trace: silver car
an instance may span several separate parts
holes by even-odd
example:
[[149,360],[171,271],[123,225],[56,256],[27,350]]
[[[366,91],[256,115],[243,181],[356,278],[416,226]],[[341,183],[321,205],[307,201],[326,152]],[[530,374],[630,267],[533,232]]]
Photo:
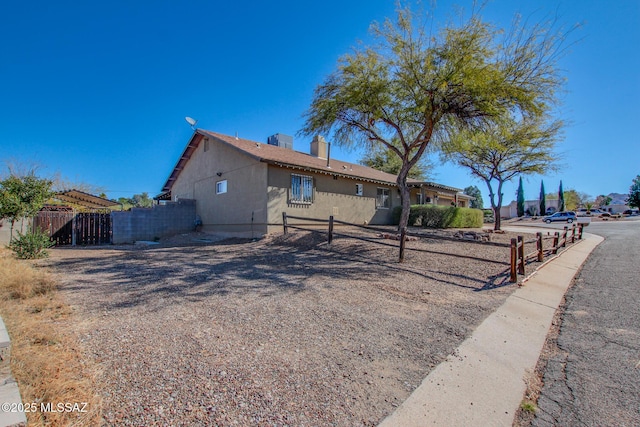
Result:
[[561,212],[557,212],[552,215],[544,217],[543,221],[548,224],[552,222],[556,222],[558,221],[570,223],[576,221],[576,213],[572,211],[563,211]]

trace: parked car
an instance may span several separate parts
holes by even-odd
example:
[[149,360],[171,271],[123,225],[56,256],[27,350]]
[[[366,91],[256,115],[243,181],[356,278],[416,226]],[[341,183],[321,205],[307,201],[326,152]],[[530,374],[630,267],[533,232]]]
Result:
[[561,212],[557,212],[552,215],[544,217],[543,221],[548,224],[552,222],[562,221],[562,222],[566,221],[567,223],[571,223],[576,221],[576,213],[572,211],[563,211]]

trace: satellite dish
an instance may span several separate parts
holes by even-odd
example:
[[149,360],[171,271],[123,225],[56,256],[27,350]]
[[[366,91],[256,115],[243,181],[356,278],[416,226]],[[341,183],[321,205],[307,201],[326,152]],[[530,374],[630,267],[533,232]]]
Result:
[[198,121],[192,118],[187,116],[188,117],[185,117],[186,122],[191,126],[191,128],[195,130],[195,126],[197,122]]

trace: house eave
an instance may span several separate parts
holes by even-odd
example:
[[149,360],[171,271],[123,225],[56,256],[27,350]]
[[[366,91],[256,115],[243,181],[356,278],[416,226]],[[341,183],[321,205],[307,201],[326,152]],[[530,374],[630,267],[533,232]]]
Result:
[[265,163],[284,168],[308,172],[340,177],[343,178],[389,186],[398,186],[395,182],[380,180],[353,175],[342,173],[327,167],[325,169],[299,165],[269,160],[261,159]]

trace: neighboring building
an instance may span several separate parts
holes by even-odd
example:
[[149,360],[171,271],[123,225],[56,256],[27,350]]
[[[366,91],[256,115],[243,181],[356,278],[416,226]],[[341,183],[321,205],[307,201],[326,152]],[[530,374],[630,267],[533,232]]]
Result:
[[[343,221],[360,224],[390,224],[392,208],[400,205],[400,195],[396,183],[396,176],[361,165],[349,163],[330,158],[330,145],[320,136],[311,141],[310,154],[294,151],[292,138],[281,134],[273,135],[266,144],[198,129],[191,138],[157,199],[162,200],[195,199],[197,213],[205,231],[227,234],[260,235],[281,229],[283,211],[292,216],[311,218],[327,218],[332,215]],[[411,180],[411,204],[429,204],[468,206],[470,197],[461,193],[460,189],[433,183]]]
[[603,205],[599,206],[599,209],[614,214],[619,214],[627,210],[631,209],[626,203],[626,199],[628,198],[628,194],[615,193],[611,193],[607,195],[612,199],[608,205]]
[[[517,217],[517,201],[513,201],[508,205],[501,207],[501,218],[508,219]],[[526,216],[526,212],[534,212],[538,215],[543,215],[546,213],[539,213],[539,205],[540,203],[538,199],[535,200],[529,200],[525,201],[524,209]],[[559,199],[550,199],[545,199],[545,204],[547,211],[552,210],[550,213],[557,212],[559,204]]]

